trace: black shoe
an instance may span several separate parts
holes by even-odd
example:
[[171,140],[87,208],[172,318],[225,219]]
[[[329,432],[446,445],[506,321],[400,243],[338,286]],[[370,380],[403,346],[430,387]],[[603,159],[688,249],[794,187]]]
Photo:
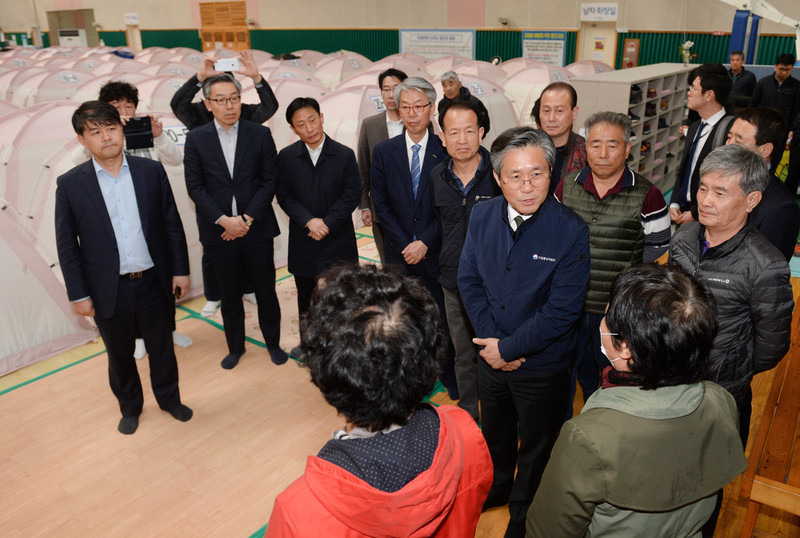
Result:
[[268,350],[272,363],[276,365],[281,365],[287,362],[288,356],[285,351],[283,351],[280,347],[276,347],[278,348],[268,349]]
[[638,116],[637,116],[631,112],[629,112],[628,115],[630,119],[632,124],[635,124],[640,121],[640,117]]
[[193,415],[193,410],[182,404],[178,404],[178,405],[168,410],[167,411],[176,419],[182,422],[186,422],[191,419]]
[[139,418],[138,414],[134,416],[122,417],[119,423],[118,427],[118,431],[123,434],[128,435],[135,433],[138,427]]
[[296,359],[301,359],[302,353],[301,347],[299,345],[292,348],[289,353],[290,356]]
[[221,361],[221,365],[223,369],[231,369],[235,367],[238,363],[240,359],[244,352],[240,353],[230,353]]

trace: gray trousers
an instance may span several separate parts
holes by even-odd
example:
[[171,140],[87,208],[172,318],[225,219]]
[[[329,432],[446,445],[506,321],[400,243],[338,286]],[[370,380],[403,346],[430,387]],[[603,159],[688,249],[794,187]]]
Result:
[[478,377],[478,361],[481,361],[478,348],[472,341],[475,334],[467,315],[464,305],[459,294],[454,293],[443,287],[445,307],[451,340],[455,351],[455,375],[460,397],[458,406],[465,410],[477,421],[479,420]]

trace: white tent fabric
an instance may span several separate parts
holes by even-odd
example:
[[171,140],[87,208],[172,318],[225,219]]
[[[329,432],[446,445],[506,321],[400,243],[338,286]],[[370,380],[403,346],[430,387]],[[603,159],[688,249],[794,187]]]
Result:
[[320,52],[312,50],[303,49],[292,52],[293,55],[297,56],[302,59],[311,63],[315,66],[323,59],[327,58],[327,56]]
[[459,79],[463,75],[473,75],[493,82],[500,85],[508,78],[506,72],[496,65],[483,61],[470,61],[460,63],[454,66],[452,70],[459,74]]
[[[491,121],[490,132],[485,137],[482,145],[488,149],[499,134],[508,129],[520,125],[511,99],[507,96],[502,87],[489,80],[466,74],[460,77],[463,86],[470,90],[473,95],[481,100],[487,109]],[[437,104],[444,95],[440,79],[433,84],[437,92]]]
[[570,72],[563,68],[545,65],[528,67],[517,72],[509,77],[504,84],[505,90],[512,99],[519,119],[522,123],[527,125],[531,124],[530,115],[533,107],[545,86],[552,82],[559,81],[567,81],[573,76]]
[[528,58],[515,58],[503,62],[498,66],[502,69],[510,76],[517,72],[529,67],[542,67],[546,65],[545,63]]
[[583,60],[567,65],[565,68],[571,73],[573,77],[577,77],[593,75],[599,73],[614,71],[613,67],[603,62],[592,60]]
[[324,85],[332,89],[336,87],[340,82],[356,73],[369,67],[373,63],[368,59],[360,54],[344,51],[330,54],[328,58],[319,62],[314,74]]
[[474,61],[472,59],[460,56],[450,55],[427,61],[424,68],[434,77],[440,77],[445,72],[451,70],[456,66],[462,63]]

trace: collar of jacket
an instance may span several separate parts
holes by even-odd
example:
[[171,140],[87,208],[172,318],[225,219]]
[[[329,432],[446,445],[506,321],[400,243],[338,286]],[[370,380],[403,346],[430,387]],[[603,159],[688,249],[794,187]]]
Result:
[[686,416],[694,412],[703,400],[705,388],[702,382],[664,387],[653,390],[644,390],[638,387],[629,387],[619,386],[598,390],[590,396],[583,408],[582,413],[594,408],[603,408],[617,410],[640,418],[651,419],[670,419]]

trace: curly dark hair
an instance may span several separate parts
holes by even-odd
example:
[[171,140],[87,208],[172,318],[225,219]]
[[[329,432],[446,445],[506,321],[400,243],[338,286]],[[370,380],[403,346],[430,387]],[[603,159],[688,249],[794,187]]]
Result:
[[138,89],[130,83],[119,81],[109,81],[100,88],[98,100],[108,103],[125,99],[133,103],[134,106],[138,106],[139,100]]
[[624,269],[613,281],[605,321],[610,332],[618,333],[611,339],[617,347],[624,341],[630,350],[633,359],[629,364],[631,373],[640,380],[642,389],[650,390],[662,387],[699,382],[705,376],[708,359],[717,330],[716,302],[706,288],[679,268],[653,264],[644,264]]
[[404,425],[424,396],[431,391],[440,372],[440,353],[444,339],[439,330],[439,313],[435,302],[422,283],[391,268],[379,268],[373,265],[344,265],[323,273],[305,319],[301,321],[301,348],[313,382],[320,390],[327,401],[352,424],[375,431],[382,430],[394,424]]

